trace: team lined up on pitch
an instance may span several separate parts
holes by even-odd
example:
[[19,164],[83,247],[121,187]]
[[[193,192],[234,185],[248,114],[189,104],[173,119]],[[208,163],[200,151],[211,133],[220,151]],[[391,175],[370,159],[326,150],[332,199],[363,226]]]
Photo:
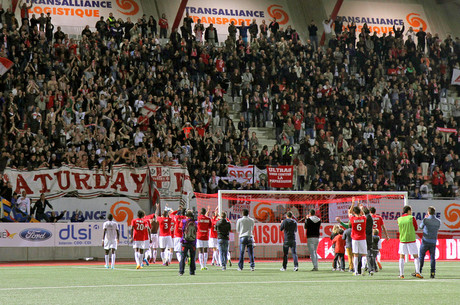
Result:
[[[135,252],[136,269],[141,269],[145,266],[156,262],[158,247],[163,265],[167,266],[171,263],[174,252],[179,263],[179,276],[184,274],[187,261],[190,275],[194,275],[196,270],[195,257],[197,251],[201,270],[207,270],[208,249],[212,250],[211,265],[221,267],[224,272],[227,268],[227,262],[232,267],[231,256],[229,250],[229,237],[231,230],[231,224],[225,212],[218,214],[217,207],[212,216],[208,217],[209,209],[202,209],[196,220],[193,211],[181,208],[176,211],[166,208],[161,216],[158,203],[154,214],[146,215],[142,210],[138,212],[138,217],[131,222],[130,238]],[[382,246],[382,232],[389,239],[382,217],[376,213],[376,208],[356,205],[353,197],[349,212],[349,223],[343,223],[339,217],[335,218],[340,224],[335,225],[331,237],[335,254],[332,271],[345,271],[345,251],[348,257],[348,271],[355,275],[363,275],[367,273],[372,276],[382,268],[379,252]],[[430,277],[435,279],[436,267],[435,255],[437,235],[441,222],[435,215],[435,207],[429,207],[426,218],[418,225],[409,205],[403,207],[403,215],[398,218],[399,236],[399,278],[404,279],[405,255],[411,255],[414,259],[415,271],[412,276],[423,279],[422,272],[426,252],[430,252]],[[243,217],[237,220],[236,229],[239,239],[239,254],[238,271],[243,271],[246,248],[249,258],[251,271],[255,271],[254,246],[253,232],[255,221],[249,216],[249,210],[243,210]],[[284,234],[282,272],[287,270],[289,248],[292,253],[295,271],[299,270],[296,242],[297,222],[291,211],[287,211],[285,219],[281,222],[280,229]],[[105,250],[105,267],[114,269],[119,236],[118,224],[114,220],[111,214],[104,224],[103,246]],[[313,267],[312,271],[318,271],[318,261],[317,250],[320,234],[321,220],[312,208],[305,221],[308,248]],[[420,250],[416,242],[416,232],[419,228],[424,230]],[[110,266],[110,252],[112,251]]]

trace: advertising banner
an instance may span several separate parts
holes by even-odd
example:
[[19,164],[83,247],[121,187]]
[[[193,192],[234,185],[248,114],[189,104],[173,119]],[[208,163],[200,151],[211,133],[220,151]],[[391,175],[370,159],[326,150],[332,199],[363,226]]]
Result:
[[[344,26],[355,22],[357,29],[357,33],[360,33],[363,26],[366,22],[371,32],[371,36],[375,31],[379,35],[386,33],[393,32],[393,25],[396,28],[402,28],[403,24],[405,27],[405,33],[411,26],[417,32],[421,27],[426,32],[432,32],[431,28],[422,5],[416,4],[405,3],[366,1],[344,1],[337,16],[344,22]],[[327,1],[326,11],[331,12],[336,1]]]
[[[102,246],[103,226],[102,222],[97,223],[93,222],[73,223],[67,223],[0,223],[0,247],[49,247]],[[119,245],[129,245],[128,227],[126,223],[119,223],[120,234]]]
[[276,188],[291,188],[293,184],[293,166],[283,166],[273,167],[267,166],[267,170],[268,180],[270,186]]
[[[55,247],[78,246],[102,246],[103,228],[103,223],[84,222],[82,223],[59,223],[55,225]],[[127,223],[119,223],[120,236],[119,245],[128,245],[129,242],[128,227]]]
[[54,225],[43,223],[0,223],[0,247],[51,247],[55,245],[54,240],[55,236]]
[[118,166],[114,166],[109,173],[70,166],[65,166],[55,169],[42,169],[33,171],[19,170],[6,168],[4,172],[4,177],[12,183],[14,192],[20,194],[24,189],[29,197],[33,199],[39,198],[40,194],[45,193],[47,200],[60,197],[72,192],[81,198],[93,198],[102,195],[120,195],[129,197],[134,199],[147,198],[149,194],[148,179],[146,179],[149,172],[155,188],[157,189],[162,200],[178,200],[182,199],[183,194],[187,194],[193,191],[187,169],[179,166],[170,166],[152,165],[148,167],[133,168],[127,166],[122,165]]
[[[79,0],[25,0],[27,6],[33,5],[29,10],[29,15],[35,14],[38,19],[42,13],[46,16],[49,12],[52,19],[52,22],[55,27],[60,26],[66,34],[80,34],[86,24],[93,28],[98,20],[103,16],[105,21],[111,12],[116,19],[120,18],[125,22],[129,16],[134,23],[143,16],[143,9],[140,0],[99,0],[95,1]],[[16,13],[20,13],[18,8]]]
[[412,208],[412,212],[418,223],[420,223],[426,215],[428,207],[431,206],[435,207],[436,211],[436,216],[441,219],[441,224],[440,231],[457,231],[460,235],[460,200],[453,199],[451,200],[409,200],[409,204]]
[[[65,213],[59,222],[66,222],[70,221],[72,214],[77,210],[81,211],[85,221],[98,222],[102,222],[106,220],[109,213],[113,215],[115,221],[122,223],[131,223],[132,219],[134,219],[140,209],[142,209],[138,202],[125,197],[103,197],[87,199],[83,199],[70,197],[64,197],[49,201],[52,206],[55,213],[59,215],[63,212]],[[51,212],[47,211],[48,216],[50,216]],[[145,213],[149,213],[148,209]]]
[[[282,247],[284,240],[284,234],[280,230],[280,223],[256,223],[253,233],[254,241],[257,246],[277,246]],[[436,259],[445,260],[456,260],[460,259],[460,239],[438,239],[436,249]],[[317,250],[320,259],[333,259],[335,254],[332,246],[332,242],[329,237],[332,232],[333,223],[321,224],[320,232],[321,236]],[[399,239],[390,239],[388,240],[383,240],[382,247],[380,252],[382,260],[398,260],[399,256],[398,252],[399,246]],[[297,245],[306,245],[307,243],[306,233],[303,224],[299,223],[296,235]],[[420,248],[421,240],[418,238],[416,241]],[[428,259],[429,255],[425,257]]]
[[281,0],[275,1],[258,0],[248,1],[241,0],[225,1],[219,0],[215,1],[197,0],[189,1],[184,14],[188,12],[195,24],[199,18],[206,28],[212,23],[219,35],[219,39],[222,43],[226,38],[228,34],[228,27],[233,21],[236,26],[241,26],[243,21],[247,27],[254,18],[259,26],[264,19],[268,27],[273,18],[276,18],[280,27],[285,28],[288,24],[292,24],[289,11],[285,1]]

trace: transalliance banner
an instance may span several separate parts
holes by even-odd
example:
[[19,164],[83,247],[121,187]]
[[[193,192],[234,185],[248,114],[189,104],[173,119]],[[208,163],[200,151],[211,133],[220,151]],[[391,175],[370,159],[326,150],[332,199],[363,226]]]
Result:
[[413,215],[416,219],[419,224],[426,215],[428,207],[431,206],[435,207],[436,211],[436,216],[441,219],[441,224],[440,231],[448,231],[455,232],[460,235],[460,200],[456,199],[450,200],[409,200],[409,204],[412,208]]
[[[58,223],[54,224],[48,223],[0,223],[0,247],[63,247],[86,246],[102,246],[103,227],[103,223],[87,222],[81,223]],[[120,236],[119,245],[129,245],[128,227],[126,223],[119,223]]]
[[15,192],[20,194],[24,189],[30,198],[39,198],[41,193],[45,193],[46,197],[50,199],[64,196],[66,194],[73,192],[80,198],[90,198],[102,195],[120,195],[129,197],[135,199],[148,198],[148,181],[147,177],[149,170],[154,179],[154,184],[160,194],[160,199],[169,200],[182,200],[183,194],[187,194],[193,191],[191,186],[189,174],[187,169],[179,166],[161,166],[151,165],[148,167],[134,168],[126,166],[114,166],[109,174],[105,174],[101,171],[97,171],[69,166],[64,166],[57,169],[42,169],[34,171],[22,171],[9,168],[5,169],[4,174],[11,183]]
[[[72,215],[75,210],[81,211],[85,221],[102,222],[106,220],[109,213],[113,215],[115,222],[131,224],[132,219],[136,218],[138,210],[142,209],[138,202],[125,197],[103,197],[87,199],[83,199],[70,197],[63,197],[49,201],[53,207],[53,211],[58,215],[64,212],[63,216],[60,222],[66,222],[70,221]],[[146,210],[146,214],[150,214],[150,210]],[[51,215],[51,212],[47,211],[46,214]]]
[[454,85],[460,85],[460,69],[456,69],[454,68],[453,70],[451,84]]
[[236,180],[239,184],[244,182],[252,184],[252,183],[259,182],[263,179],[267,180],[267,170],[262,170],[253,165],[244,166],[240,166],[228,165],[228,174],[227,176],[229,181]]
[[[66,34],[81,34],[82,29],[87,25],[93,28],[100,17],[104,17],[104,21],[109,17],[109,13],[113,13],[114,19],[122,18],[125,22],[129,16],[135,24],[138,18],[141,18],[144,12],[140,0],[99,0],[95,1],[79,0],[25,0],[26,6],[33,5],[29,10],[30,17],[33,13],[38,19],[43,12],[46,17],[49,12],[52,18],[52,22],[55,27],[60,26]],[[19,7],[15,13],[20,14]]]
[[293,184],[293,166],[283,166],[273,167],[267,166],[267,170],[268,180],[270,186],[276,188],[291,188]]
[[[405,27],[405,33],[411,27],[417,32],[421,27],[426,32],[433,32],[431,28],[422,5],[405,3],[399,3],[383,1],[382,2],[370,1],[344,1],[337,16],[342,19],[345,26],[354,21],[357,27],[357,33],[361,32],[362,27],[366,22],[372,33],[376,31],[378,35],[385,33],[393,32],[393,26],[402,28],[403,24]],[[325,7],[329,15],[337,1],[330,0]]]
[[[254,18],[259,26],[264,19],[268,27],[273,18],[276,18],[281,28],[286,28],[288,24],[292,24],[289,11],[285,0],[277,0],[273,1],[261,0],[254,0],[250,1],[240,0],[227,1],[219,0],[212,1],[202,0],[189,1],[184,14],[188,12],[195,24],[199,18],[206,28],[212,23],[217,30],[220,41],[224,41],[228,34],[228,27],[232,21],[237,26],[241,26],[243,21],[247,27]],[[175,16],[170,16],[169,19],[171,19]],[[174,10],[170,10],[171,15]],[[178,10],[175,8],[174,13]]]

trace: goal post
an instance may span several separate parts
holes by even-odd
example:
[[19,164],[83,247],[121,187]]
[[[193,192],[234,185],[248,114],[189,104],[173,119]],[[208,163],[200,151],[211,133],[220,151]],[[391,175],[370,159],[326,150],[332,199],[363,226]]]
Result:
[[[237,219],[241,217],[244,209],[249,210],[249,216],[255,219],[256,224],[254,230],[254,240],[256,244],[256,254],[258,258],[279,259],[282,255],[282,244],[285,236],[279,231],[280,223],[284,218],[287,211],[291,211],[298,222],[297,245],[299,257],[307,257],[306,236],[304,225],[305,219],[310,210],[314,209],[322,221],[321,232],[321,238],[325,239],[323,248],[327,248],[324,253],[319,254],[323,258],[330,258],[331,244],[329,238],[337,217],[341,218],[344,223],[348,222],[348,210],[352,200],[367,207],[375,207],[378,214],[383,217],[387,230],[392,238],[397,238],[397,219],[402,213],[403,206],[408,204],[408,192],[349,192],[327,191],[322,192],[304,191],[219,190],[216,199],[214,195],[209,195],[204,199],[197,198],[197,206],[215,208],[216,203],[219,211],[225,211],[234,228]],[[237,234],[235,234],[235,244],[237,244]]]

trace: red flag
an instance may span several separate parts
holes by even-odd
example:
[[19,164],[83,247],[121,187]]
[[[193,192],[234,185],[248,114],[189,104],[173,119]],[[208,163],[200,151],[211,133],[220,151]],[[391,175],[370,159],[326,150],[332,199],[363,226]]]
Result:
[[269,185],[272,187],[279,188],[288,188],[292,187],[293,183],[293,167],[292,165],[290,166],[279,166],[275,167],[267,166],[267,173]]
[[0,57],[0,76],[4,75],[14,64],[13,62],[6,58],[2,57]]

